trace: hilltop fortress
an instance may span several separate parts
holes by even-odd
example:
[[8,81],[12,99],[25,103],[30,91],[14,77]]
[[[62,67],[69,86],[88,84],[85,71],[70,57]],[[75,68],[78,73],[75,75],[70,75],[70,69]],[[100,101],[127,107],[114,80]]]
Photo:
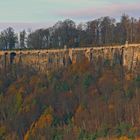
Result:
[[111,65],[115,64],[119,64],[128,67],[128,69],[134,69],[140,61],[140,44],[125,44],[127,45],[117,46],[112,46],[98,47],[94,47],[86,48],[88,47],[82,48],[72,48],[66,49],[68,48],[61,49],[47,50],[24,50],[0,51],[0,67],[7,67],[7,65],[16,63],[19,64],[23,64],[30,65],[42,71],[46,71],[51,69],[55,69],[66,66],[73,63],[82,62],[86,57],[90,62],[94,62],[100,60],[101,60],[101,64],[102,63],[108,59]]

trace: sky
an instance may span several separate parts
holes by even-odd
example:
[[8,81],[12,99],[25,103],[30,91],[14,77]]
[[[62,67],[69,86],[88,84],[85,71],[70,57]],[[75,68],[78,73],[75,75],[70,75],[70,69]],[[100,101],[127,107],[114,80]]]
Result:
[[33,30],[39,28],[45,28],[51,26],[55,23],[60,20],[69,19],[67,18],[74,20],[76,23],[83,22],[97,18],[105,16],[109,16],[114,17],[118,19],[124,13],[134,17],[139,18],[140,16],[140,0],[0,0],[0,30],[1,30],[9,26],[11,26],[17,30],[26,29],[30,28]]

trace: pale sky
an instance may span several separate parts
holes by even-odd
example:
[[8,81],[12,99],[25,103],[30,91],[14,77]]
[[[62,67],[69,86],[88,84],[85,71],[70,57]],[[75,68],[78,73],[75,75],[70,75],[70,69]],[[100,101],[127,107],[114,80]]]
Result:
[[18,30],[22,28],[27,28],[25,29],[32,27],[32,29],[51,26],[52,25],[59,20],[63,20],[69,18],[77,22],[82,22],[90,20],[104,16],[109,16],[113,17],[118,18],[124,13],[128,14],[128,15],[136,17],[140,17],[140,0],[0,0],[0,30],[6,27],[11,25],[12,26]]

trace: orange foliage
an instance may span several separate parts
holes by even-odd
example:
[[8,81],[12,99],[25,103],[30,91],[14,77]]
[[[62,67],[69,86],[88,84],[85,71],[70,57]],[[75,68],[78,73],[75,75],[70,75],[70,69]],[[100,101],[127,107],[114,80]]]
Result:
[[83,58],[83,61],[79,63],[77,61],[77,63],[72,65],[71,69],[69,69],[69,72],[72,73],[76,74],[76,73],[80,74],[85,72],[90,68],[90,64],[88,60],[87,59],[86,57],[84,60]]
[[52,123],[53,119],[52,115],[50,114],[45,114],[47,115],[42,115],[39,119],[37,123],[36,122],[35,127],[39,128],[43,128],[47,125],[50,125]]
[[76,111],[76,115],[78,113],[80,113],[85,110],[84,109],[82,106],[83,105],[79,105]]
[[112,111],[114,110],[114,104],[109,104],[108,107],[109,110]]
[[45,117],[47,123],[50,124],[52,123],[53,119],[52,115],[51,114],[47,114]]
[[28,130],[25,135],[24,138],[24,140],[29,140],[30,132],[29,130]]
[[7,92],[10,94],[15,94],[15,93],[17,90],[16,86],[14,85],[16,84],[11,84],[13,85],[10,85]]
[[127,136],[123,136],[118,139],[120,140],[130,140]]
[[40,82],[40,78],[37,77],[39,76],[32,76],[29,84],[30,84],[31,87],[35,87],[33,86],[36,85]]
[[42,114],[38,120],[39,121],[37,121],[31,125],[30,129],[27,131],[24,137],[24,140],[29,140],[30,135],[34,135],[36,133],[37,129],[45,129],[46,127],[51,125],[53,121],[53,119],[52,112],[53,114],[52,110],[53,111],[51,107],[47,108],[47,110],[43,113],[45,114]]
[[127,74],[126,73],[125,78],[127,81],[131,81],[133,79],[133,75],[131,74]]

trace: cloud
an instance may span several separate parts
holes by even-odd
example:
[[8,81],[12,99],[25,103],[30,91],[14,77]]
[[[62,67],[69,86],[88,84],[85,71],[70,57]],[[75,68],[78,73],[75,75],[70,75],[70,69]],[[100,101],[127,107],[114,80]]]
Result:
[[7,27],[11,24],[13,27],[18,29],[23,28],[32,27],[33,29],[39,27],[46,27],[46,25],[50,26],[59,20],[63,20],[67,18],[73,19],[77,22],[82,22],[96,18],[104,16],[109,16],[117,18],[121,16],[124,13],[131,15],[129,16],[139,17],[140,9],[140,1],[138,0],[116,0],[104,0],[0,0],[1,1],[0,6],[0,22],[4,22],[0,24],[0,29]]
[[134,4],[130,3],[129,4],[123,3],[115,3],[115,4],[113,3],[99,6],[95,6],[95,5],[89,7],[76,9],[70,10],[72,9],[65,10],[67,9],[63,10],[58,11],[60,12],[57,11],[56,14],[60,17],[68,17],[76,19],[78,18],[80,19],[84,19],[85,17],[85,19],[89,18],[94,17],[108,16],[113,16],[117,17],[123,14],[124,13],[129,14],[133,16],[139,16],[140,10],[140,2],[138,3],[132,3]]

